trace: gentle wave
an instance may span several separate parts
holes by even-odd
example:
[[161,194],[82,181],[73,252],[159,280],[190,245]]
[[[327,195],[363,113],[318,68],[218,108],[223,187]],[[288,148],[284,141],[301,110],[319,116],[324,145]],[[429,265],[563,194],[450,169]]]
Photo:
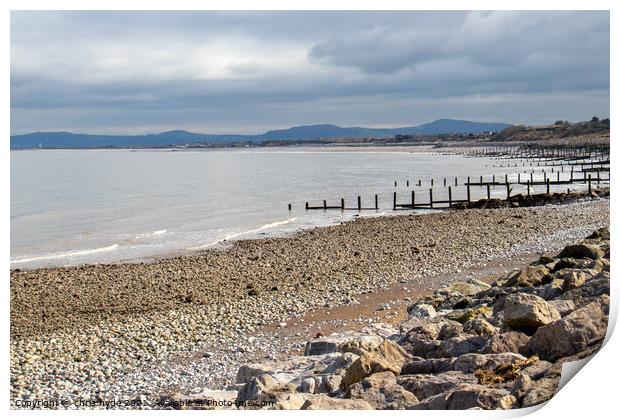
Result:
[[41,256],[27,257],[9,261],[12,264],[23,263],[28,262],[46,260],[50,260],[68,258],[81,256],[105,252],[109,252],[117,249],[120,246],[116,243],[109,246],[94,249],[76,250],[60,253],[44,255]]
[[197,250],[207,248],[218,244],[241,236],[259,232],[268,229],[288,224],[294,222],[298,217],[293,217],[288,219],[283,220],[269,223],[261,226],[257,228],[225,236],[225,237],[209,243],[196,247],[188,248],[191,250]]
[[163,235],[167,233],[167,229],[164,229],[160,230],[154,231],[147,233],[138,234],[133,237],[136,239],[142,239],[159,236]]

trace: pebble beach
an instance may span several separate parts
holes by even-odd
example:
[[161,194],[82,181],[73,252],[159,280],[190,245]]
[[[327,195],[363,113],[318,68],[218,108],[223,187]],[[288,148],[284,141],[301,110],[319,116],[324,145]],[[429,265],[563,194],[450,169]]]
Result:
[[[595,229],[609,225],[609,199],[588,198],[569,204],[527,208],[480,209],[361,218],[333,226],[310,229],[290,237],[237,241],[227,248],[144,263],[107,264],[11,271],[11,405],[23,409],[16,401],[63,400],[65,408],[87,407],[81,402],[96,400],[138,400],[142,408],[156,407],[162,393],[176,392],[197,393],[197,386],[221,389],[233,384],[239,363],[261,357],[274,360],[303,351],[299,343],[342,322],[370,323],[388,321],[389,308],[406,304],[406,298],[436,288],[452,276],[479,276],[485,271],[501,272],[510,269],[512,262],[534,254],[554,252],[568,244],[583,239]],[[361,305],[358,315],[344,319],[338,312]]]

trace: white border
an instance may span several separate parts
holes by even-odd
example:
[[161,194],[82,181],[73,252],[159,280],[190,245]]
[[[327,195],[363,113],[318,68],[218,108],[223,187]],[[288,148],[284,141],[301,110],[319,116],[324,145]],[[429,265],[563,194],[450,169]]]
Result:
[[[70,9],[93,10],[134,10],[146,7],[159,10],[187,9],[192,10],[206,9],[223,10],[289,10],[386,10],[557,10],[559,5],[562,10],[611,10],[611,91],[610,117],[612,121],[612,138],[615,132],[616,120],[614,111],[617,107],[617,86],[614,75],[618,73],[618,44],[616,40],[619,24],[617,2],[597,0],[585,1],[568,0],[557,2],[537,0],[511,1],[453,1],[413,2],[401,0],[384,0],[380,1],[360,0],[353,2],[326,0],[299,0],[295,1],[273,0],[259,2],[247,0],[214,1],[180,0],[169,2],[154,0],[143,2],[124,0],[92,0],[87,2],[74,0],[45,1],[41,0],[9,1],[3,2],[5,9],[1,19],[3,56],[6,58],[2,67],[2,101],[1,105],[2,125],[5,141],[0,158],[1,186],[2,238],[1,249],[4,256],[1,260],[0,272],[4,273],[5,285],[2,291],[5,304],[2,354],[4,361],[3,367],[5,410],[9,408],[9,357],[8,350],[9,330],[9,270],[10,248],[9,236],[10,208],[10,161],[9,146],[10,120],[10,10],[57,10]],[[556,418],[608,418],[615,409],[617,382],[620,377],[617,359],[620,349],[616,335],[609,337],[607,344],[574,379],[569,382],[545,407],[530,414],[533,419]],[[405,418],[481,418],[514,417],[529,413],[533,410],[520,410],[509,412],[460,411],[456,412],[384,412],[379,415]],[[290,416],[289,412],[193,412],[186,415],[215,418],[248,416],[255,417],[275,416],[283,418]],[[372,412],[329,412],[329,416],[364,418],[374,418],[378,413]],[[61,413],[13,411],[9,414],[16,417],[34,416],[59,417]],[[144,412],[119,412],[115,416],[166,416],[172,411]],[[612,280],[612,314],[610,324],[617,318],[618,299],[614,280]],[[611,197],[611,228],[614,244],[618,226],[614,219],[615,199]],[[109,414],[101,412],[73,411],[66,415],[83,415],[100,416]],[[295,416],[317,416],[307,412],[298,412]],[[611,176],[615,174],[615,159]]]

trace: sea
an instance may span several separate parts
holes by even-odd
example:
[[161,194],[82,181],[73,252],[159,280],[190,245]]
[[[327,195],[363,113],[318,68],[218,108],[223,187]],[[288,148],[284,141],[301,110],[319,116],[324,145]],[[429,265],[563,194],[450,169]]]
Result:
[[[394,191],[400,204],[410,202],[411,190],[415,190],[417,202],[427,202],[432,178],[434,200],[447,199],[450,184],[454,200],[466,198],[465,181],[468,175],[473,178],[509,175],[515,181],[518,172],[537,170],[536,177],[541,178],[540,167],[499,167],[508,164],[524,165],[520,161],[442,154],[414,148],[371,148],[284,147],[285,148],[131,150],[35,150],[11,151],[10,244],[12,269],[17,269],[146,260],[230,245],[235,240],[285,235],[313,227],[332,225],[354,218],[403,213],[392,209]],[[305,210],[306,201],[312,206],[339,206],[342,198],[346,207],[357,208],[357,196],[361,197],[363,208],[374,207],[375,193],[378,197],[379,210]],[[486,188],[471,187],[472,198],[486,197]],[[492,196],[505,197],[505,187],[495,187]],[[514,186],[513,193],[525,192],[525,187]]]

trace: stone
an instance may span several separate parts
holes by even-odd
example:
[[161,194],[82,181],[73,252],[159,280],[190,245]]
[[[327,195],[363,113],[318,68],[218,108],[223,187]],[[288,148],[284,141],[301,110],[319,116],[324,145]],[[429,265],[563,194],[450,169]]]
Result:
[[543,279],[549,272],[549,268],[544,265],[537,265],[535,266],[528,266],[523,269],[518,271],[508,278],[506,282],[502,285],[507,286],[516,286],[520,287],[535,286],[542,284]]
[[539,328],[530,340],[527,347],[532,354],[536,354],[543,359],[552,361],[581,351],[604,338],[607,330],[607,317],[602,306],[597,300],[583,307],[575,310],[561,319]]
[[471,296],[475,295],[480,292],[489,289],[491,286],[488,284],[474,279],[470,279],[465,282],[455,282],[450,285],[449,288],[450,289],[465,296]]
[[596,299],[600,296],[610,294],[610,276],[609,272],[601,272],[591,280],[580,286],[571,290],[567,291],[559,296],[558,299],[573,301],[577,307],[581,307]]
[[443,393],[428,398],[416,405],[409,408],[412,409],[451,410],[463,410],[477,408],[491,410],[500,408],[500,400],[505,406],[505,397],[509,394],[507,390],[503,389],[488,388],[488,387],[476,384],[462,384]]
[[456,357],[464,354],[477,352],[485,345],[485,339],[477,335],[469,335],[461,334],[461,335],[444,340],[441,344],[437,353],[437,357],[445,358]]
[[449,312],[451,313],[446,314],[446,318],[456,321],[460,323],[464,323],[471,320],[476,319],[480,317],[488,318],[492,317],[493,309],[487,306],[483,305],[477,307],[460,310],[456,310]]
[[553,300],[549,301],[549,304],[553,305],[558,311],[562,317],[569,314],[570,313],[577,308],[575,304],[572,300],[568,300],[556,299],[557,300]]
[[495,370],[502,366],[525,362],[528,359],[522,355],[514,353],[482,354],[471,353],[459,356],[454,363],[453,370],[460,371],[467,373],[473,373],[479,370]]
[[335,333],[325,337],[316,338],[307,342],[305,348],[304,355],[307,356],[327,354],[342,351],[343,347],[352,348],[370,349],[379,345],[384,340],[381,336],[374,334],[365,334],[357,332],[348,331],[341,333]]
[[314,394],[316,395],[309,396],[301,407],[301,410],[371,410],[372,406],[367,402],[363,400],[339,399],[330,397],[323,394]]
[[489,338],[496,334],[497,334],[497,329],[490,323],[484,319],[478,318],[466,322],[462,325],[464,333],[474,333],[483,338]]
[[411,317],[428,318],[433,318],[437,315],[434,307],[428,304],[418,304],[413,307],[409,313]]
[[397,376],[397,383],[405,389],[415,395],[419,400],[423,400],[431,396],[442,393],[460,384],[467,383],[475,384],[478,380],[473,374],[469,374],[457,371],[447,371],[447,372],[436,374],[423,374],[403,375]]
[[522,399],[521,404],[522,407],[530,407],[545,403],[553,397],[557,391],[560,379],[559,376],[552,378],[544,378],[538,381],[533,382],[531,388],[527,391]]
[[349,386],[364,379],[374,373],[389,371],[396,375],[400,374],[402,367],[406,361],[407,355],[405,351],[397,344],[390,340],[386,340],[371,352],[362,351],[360,357],[353,362],[347,369],[340,384],[340,389],[347,390]]
[[294,392],[292,393],[280,393],[275,395],[271,400],[274,404],[265,406],[266,409],[277,410],[299,410],[304,404],[307,400],[310,395],[309,394],[299,393]]
[[408,406],[419,402],[415,395],[405,389],[397,383],[395,375],[391,372],[382,372],[374,374],[351,386],[346,394],[347,397],[356,400],[363,400],[369,403],[375,409],[403,409]]
[[550,300],[555,298],[561,295],[565,291],[563,290],[564,280],[562,279],[553,279],[552,281],[543,287],[540,293],[540,297],[546,300]]
[[560,314],[553,306],[549,304],[543,299],[535,295],[523,293],[516,294],[507,296],[504,302],[504,313],[503,326],[513,329],[522,330],[528,332],[561,318]]
[[514,331],[508,331],[503,333],[495,335],[488,339],[484,345],[480,350],[480,353],[486,354],[497,353],[522,353],[522,350],[531,338],[522,332]]
[[586,270],[571,270],[562,276],[563,282],[562,289],[566,291],[576,288],[580,286],[585,283],[588,279],[592,277],[592,275],[587,275],[584,271]]
[[273,390],[277,388],[281,388],[284,384],[278,381],[270,375],[266,374],[261,374],[261,375],[254,377],[241,388],[238,392],[237,401],[246,401],[255,400],[265,393]]
[[583,244],[571,245],[567,246],[558,254],[557,258],[564,258],[568,257],[575,258],[589,258],[594,260],[602,258],[604,255],[604,251],[596,245],[587,244]]
[[453,370],[457,358],[443,358],[439,359],[430,359],[407,362],[401,369],[401,374],[435,374]]

